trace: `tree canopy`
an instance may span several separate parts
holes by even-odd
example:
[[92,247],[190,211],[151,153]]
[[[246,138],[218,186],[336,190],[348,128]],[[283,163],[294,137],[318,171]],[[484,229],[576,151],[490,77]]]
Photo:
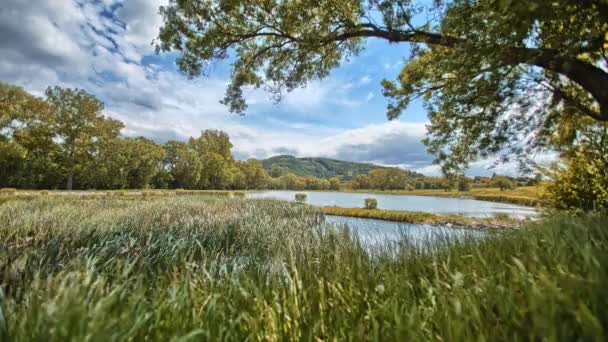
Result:
[[[471,160],[503,152],[503,160],[513,155],[524,156],[533,150],[554,148],[554,132],[578,126],[577,121],[590,119],[593,125],[604,125],[608,120],[608,3],[603,0],[510,1],[506,0],[439,0],[418,2],[411,0],[312,0],[290,1],[268,0],[174,0],[160,9],[164,20],[157,44],[158,51],[179,51],[178,67],[192,77],[205,73],[210,62],[232,57],[232,76],[224,101],[233,112],[242,113],[248,108],[242,94],[244,87],[262,87],[272,93],[277,101],[286,92],[305,85],[312,80],[325,77],[343,61],[356,55],[363,49],[365,38],[378,38],[394,43],[411,43],[413,48],[404,69],[394,81],[383,80],[384,95],[389,99],[387,114],[389,119],[396,119],[414,99],[423,98],[431,121],[426,143],[446,172],[458,171]],[[577,144],[576,130],[569,143]]]

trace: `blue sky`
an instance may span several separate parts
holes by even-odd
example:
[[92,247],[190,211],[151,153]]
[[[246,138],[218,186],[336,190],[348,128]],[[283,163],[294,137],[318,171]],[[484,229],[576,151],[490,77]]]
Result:
[[[249,90],[246,95],[250,107],[244,117],[231,114],[220,102],[228,81],[229,62],[214,62],[207,77],[188,79],[175,68],[175,54],[155,54],[152,44],[161,23],[157,8],[167,0],[28,0],[3,0],[0,10],[0,81],[17,84],[40,96],[48,85],[82,88],[100,97],[106,103],[106,114],[123,121],[126,126],[122,133],[126,136],[145,136],[161,142],[171,139],[184,140],[206,129],[221,129],[228,132],[234,145],[233,151],[238,158],[263,158],[280,154],[293,154],[297,156],[321,156],[391,165],[417,170],[435,176],[438,171],[420,141],[425,132],[426,114],[420,103],[413,103],[398,120],[389,123],[385,116],[386,101],[381,94],[380,81],[385,78],[393,79],[397,76],[409,54],[409,47],[404,44],[391,44],[378,40],[370,40],[361,54],[344,63],[328,77],[285,95],[282,103],[274,104],[262,90]],[[480,161],[473,165],[468,174],[513,173],[513,165],[504,165],[495,170],[487,170],[490,161]]]

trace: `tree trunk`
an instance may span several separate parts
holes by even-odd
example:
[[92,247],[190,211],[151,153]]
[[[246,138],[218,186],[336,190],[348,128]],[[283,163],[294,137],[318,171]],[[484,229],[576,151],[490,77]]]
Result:
[[69,171],[68,174],[66,189],[66,190],[71,191],[73,187],[73,171]]

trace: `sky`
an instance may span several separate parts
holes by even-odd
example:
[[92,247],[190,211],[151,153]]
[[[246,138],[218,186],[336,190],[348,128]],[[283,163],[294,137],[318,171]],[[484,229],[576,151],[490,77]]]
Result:
[[[105,114],[124,122],[123,136],[144,136],[161,143],[170,140],[184,140],[206,129],[221,129],[228,133],[234,146],[233,151],[238,159],[261,158],[284,154],[306,157],[320,156],[346,160],[391,165],[418,171],[428,175],[439,175],[439,169],[420,141],[425,135],[426,114],[420,103],[413,103],[399,119],[389,122],[386,118],[386,99],[382,97],[380,81],[396,78],[410,52],[407,44],[391,44],[378,40],[369,40],[361,54],[345,62],[328,77],[285,95],[281,103],[276,104],[261,90],[249,91],[246,95],[249,107],[245,116],[232,114],[220,103],[229,79],[230,62],[213,63],[208,76],[189,79],[175,67],[175,53],[156,54],[152,43],[161,24],[158,8],[168,0],[3,0],[0,4],[0,81],[18,85],[41,97],[46,87],[55,85],[85,89],[105,102]],[[514,164],[500,165],[492,170],[492,160],[473,162],[467,175],[516,174]]]

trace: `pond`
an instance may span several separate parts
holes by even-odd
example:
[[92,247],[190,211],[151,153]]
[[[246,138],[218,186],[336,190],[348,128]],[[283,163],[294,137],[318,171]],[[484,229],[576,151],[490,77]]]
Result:
[[337,225],[347,225],[352,231],[357,233],[362,242],[367,245],[381,244],[390,241],[398,241],[404,239],[416,246],[428,246],[435,242],[447,239],[456,239],[468,237],[481,237],[488,232],[435,226],[424,224],[410,224],[370,219],[334,216],[326,215],[325,219],[327,223]]
[[437,214],[453,214],[471,217],[491,217],[497,214],[505,214],[515,218],[526,218],[535,216],[536,212],[534,208],[510,204],[459,198],[384,194],[336,192],[306,191],[299,192],[294,191],[264,191],[247,193],[248,198],[272,198],[293,201],[296,193],[307,193],[307,204],[319,206],[358,207],[362,207],[365,198],[377,198],[379,209],[429,212]]

